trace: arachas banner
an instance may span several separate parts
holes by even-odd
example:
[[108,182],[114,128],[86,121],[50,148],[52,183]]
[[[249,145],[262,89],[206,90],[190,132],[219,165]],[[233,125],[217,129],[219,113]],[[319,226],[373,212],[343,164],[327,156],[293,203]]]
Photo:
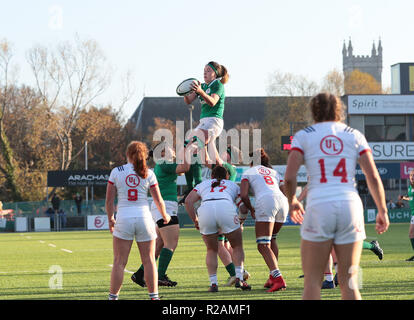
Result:
[[90,186],[106,186],[110,174],[110,170],[84,170],[80,171],[48,171],[48,177],[47,182],[48,187],[58,187],[71,186],[75,187]]

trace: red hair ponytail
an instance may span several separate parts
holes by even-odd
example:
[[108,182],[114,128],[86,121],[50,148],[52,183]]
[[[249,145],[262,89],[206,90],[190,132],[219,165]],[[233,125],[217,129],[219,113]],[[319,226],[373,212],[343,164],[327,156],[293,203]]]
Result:
[[143,142],[137,141],[133,141],[128,145],[127,150],[127,156],[128,158],[132,163],[134,167],[134,170],[138,176],[144,179],[147,178],[148,174],[148,169],[146,161],[148,150],[146,146]]

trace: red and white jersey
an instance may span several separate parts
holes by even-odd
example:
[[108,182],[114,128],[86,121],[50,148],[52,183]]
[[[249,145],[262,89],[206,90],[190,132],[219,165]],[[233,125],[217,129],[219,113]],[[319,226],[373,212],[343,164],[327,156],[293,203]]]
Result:
[[156,186],[158,183],[155,175],[153,171],[148,169],[148,174],[146,179],[139,177],[136,173],[132,164],[128,163],[124,165],[113,169],[107,182],[116,186],[117,191],[118,201],[118,212],[126,208],[136,208],[149,207],[149,204],[147,196],[149,188]]
[[296,133],[293,139],[291,150],[297,150],[303,154],[308,176],[308,188],[307,203],[313,203],[337,200],[346,200],[355,198],[358,194],[355,185],[355,176],[357,161],[360,156],[364,153],[371,150],[364,135],[357,130],[350,127],[343,123],[330,121],[318,123],[308,127]]
[[249,186],[251,187],[256,199],[259,199],[261,196],[271,194],[271,195],[278,194],[282,194],[280,187],[283,183],[283,179],[279,173],[275,170],[261,165],[257,165],[259,166],[252,167],[245,171],[242,176],[241,181],[246,180],[249,182]]
[[215,179],[210,179],[202,182],[196,186],[193,190],[196,191],[203,201],[215,199],[226,199],[233,203],[236,202],[238,206],[240,204],[239,197],[240,193],[240,189],[238,185],[234,182],[229,180],[222,180],[219,186],[212,188],[212,184],[217,180]]

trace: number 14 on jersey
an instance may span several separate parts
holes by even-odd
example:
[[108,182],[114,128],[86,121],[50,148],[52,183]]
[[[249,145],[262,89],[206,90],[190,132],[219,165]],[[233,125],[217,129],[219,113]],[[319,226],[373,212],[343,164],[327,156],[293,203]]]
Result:
[[[347,177],[346,164],[346,160],[345,158],[341,158],[333,172],[333,176],[340,177],[341,177],[340,183],[346,183],[348,182]],[[318,162],[320,167],[321,173],[320,183],[327,183],[325,164],[325,159],[319,159]]]

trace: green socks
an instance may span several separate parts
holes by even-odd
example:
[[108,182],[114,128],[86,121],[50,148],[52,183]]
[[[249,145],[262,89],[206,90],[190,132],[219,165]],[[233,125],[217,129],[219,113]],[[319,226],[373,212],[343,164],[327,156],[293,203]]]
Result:
[[158,265],[158,277],[160,278],[164,277],[169,264],[171,260],[173,255],[173,251],[169,250],[171,249],[163,248],[160,253]]
[[[171,260],[173,255],[173,251],[169,250],[171,249],[163,248],[160,253],[159,257],[158,258],[158,277],[160,278],[164,277],[169,264]],[[140,270],[144,270],[144,266],[142,264],[137,272]]]
[[232,277],[236,275],[235,267],[233,263],[228,264],[226,267],[225,267],[230,276]]
[[369,243],[371,242],[363,241],[363,249],[372,249],[374,247],[373,244]]

